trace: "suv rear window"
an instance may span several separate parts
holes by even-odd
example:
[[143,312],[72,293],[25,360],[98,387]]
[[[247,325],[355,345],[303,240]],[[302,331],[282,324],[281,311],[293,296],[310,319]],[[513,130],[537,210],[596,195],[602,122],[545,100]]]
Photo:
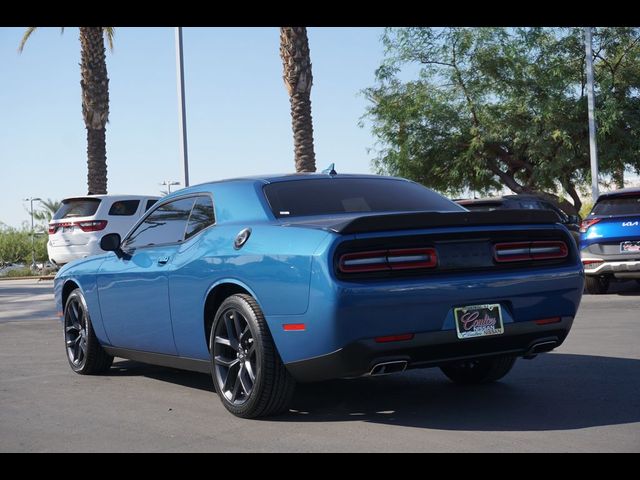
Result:
[[123,201],[118,201],[114,202],[110,209],[108,214],[114,216],[131,216],[135,214],[138,208],[140,201],[138,200],[125,200]]
[[464,209],[441,195],[413,182],[392,179],[362,178],[333,178],[309,179],[278,182],[266,185],[263,190],[276,218],[301,216],[364,212],[423,211],[464,211]]
[[54,220],[77,217],[93,216],[96,212],[101,202],[101,199],[91,198],[75,198],[71,199],[62,200],[62,204],[53,217]]
[[591,215],[619,215],[640,214],[640,194],[635,195],[615,197],[606,198],[599,200],[593,208]]

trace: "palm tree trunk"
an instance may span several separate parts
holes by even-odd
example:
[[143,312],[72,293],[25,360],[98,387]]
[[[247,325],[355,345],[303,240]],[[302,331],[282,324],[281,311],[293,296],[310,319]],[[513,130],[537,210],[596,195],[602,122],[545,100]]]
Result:
[[104,38],[104,27],[80,27],[81,59],[82,110],[87,133],[88,190],[90,194],[107,194],[106,135],[106,124],[108,120],[109,108],[108,80],[106,64]]
[[316,172],[310,95],[312,84],[312,73],[307,32],[306,27],[280,27],[280,53],[283,63],[283,78],[290,97],[292,124],[294,139],[294,148],[296,172]]

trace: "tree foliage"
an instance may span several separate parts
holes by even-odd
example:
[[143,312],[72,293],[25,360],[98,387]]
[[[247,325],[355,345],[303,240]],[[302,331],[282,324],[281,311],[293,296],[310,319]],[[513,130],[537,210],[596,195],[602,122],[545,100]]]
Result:
[[[581,202],[577,189],[590,181],[585,65],[584,32],[582,28],[426,28],[388,28],[383,37],[386,57],[376,72],[377,84],[364,91],[369,103],[366,115],[372,122],[374,134],[378,139],[374,164],[378,172],[408,177],[436,189],[454,195],[470,189],[484,193],[506,186],[516,193],[541,193],[554,198],[567,194],[574,203],[560,202],[568,211],[580,210]],[[627,168],[640,172],[640,28],[594,28],[594,60],[600,170],[606,174],[619,174]]]

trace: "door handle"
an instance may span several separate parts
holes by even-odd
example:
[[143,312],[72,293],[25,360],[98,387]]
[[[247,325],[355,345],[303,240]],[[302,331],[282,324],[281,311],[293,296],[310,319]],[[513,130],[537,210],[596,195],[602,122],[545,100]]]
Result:
[[157,262],[159,265],[163,265],[167,263],[169,263],[168,262],[170,258],[169,256],[163,256],[158,258]]

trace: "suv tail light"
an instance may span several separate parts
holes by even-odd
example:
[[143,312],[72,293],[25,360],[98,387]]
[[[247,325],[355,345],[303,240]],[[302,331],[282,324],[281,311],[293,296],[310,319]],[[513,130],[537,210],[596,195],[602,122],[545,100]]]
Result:
[[106,226],[108,222],[105,220],[98,220],[94,221],[77,222],[73,224],[80,227],[83,232],[91,232],[103,230]]
[[56,233],[58,229],[58,226],[59,225],[50,223],[48,227],[48,234],[51,235],[55,234]]
[[597,218],[595,219],[589,219],[582,221],[579,231],[582,233],[586,233],[587,230],[593,225],[599,222],[602,219]]
[[561,241],[534,241],[530,242],[499,243],[494,245],[494,257],[495,261],[500,263],[511,262],[537,260],[560,259],[567,257],[568,253],[568,248],[565,242]]
[[339,264],[339,270],[343,273],[359,273],[398,270],[433,268],[437,266],[437,251],[433,248],[414,248],[407,249],[379,250],[344,254],[340,257]]

